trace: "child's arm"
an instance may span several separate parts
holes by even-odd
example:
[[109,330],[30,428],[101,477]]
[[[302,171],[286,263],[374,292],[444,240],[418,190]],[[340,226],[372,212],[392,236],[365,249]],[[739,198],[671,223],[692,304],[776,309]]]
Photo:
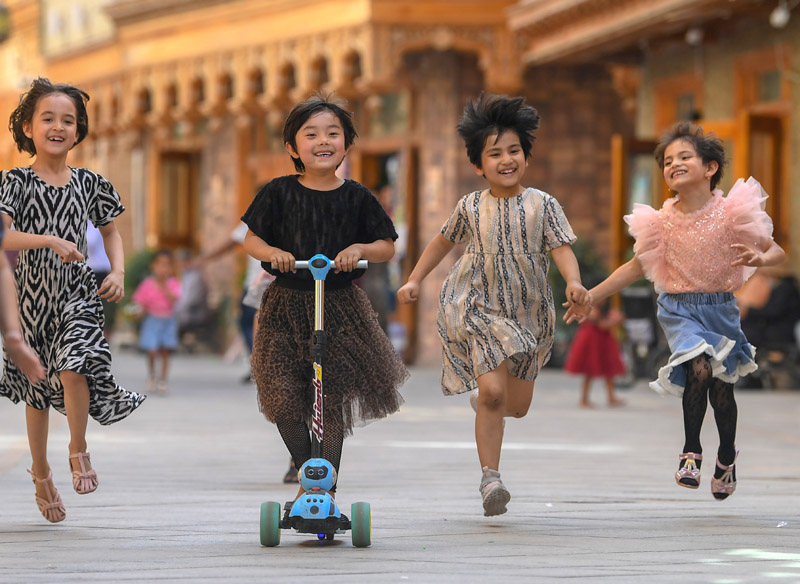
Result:
[[416,265],[409,276],[407,283],[398,290],[397,294],[399,302],[404,303],[408,303],[415,302],[418,298],[420,285],[422,281],[442,260],[453,248],[456,245],[439,233],[431,241],[426,247]]
[[[589,291],[592,302],[599,302],[620,291],[644,276],[644,272],[637,255],[630,260],[618,268],[607,278]],[[564,321],[568,323],[576,321],[581,321],[585,318],[588,311],[585,306],[579,307],[575,305],[570,305],[568,310],[564,317]]]
[[5,235],[3,241],[3,248],[9,250],[17,250],[51,248],[60,257],[63,263],[84,260],[84,257],[79,251],[76,244],[70,241],[49,235],[30,234],[10,229],[12,222],[11,217],[4,213],[0,213],[5,227]]
[[577,260],[571,247],[569,244],[565,244],[551,250],[551,255],[559,271],[566,283],[566,296],[567,300],[570,305],[576,304],[589,306],[592,300],[588,292],[581,282],[579,267]]
[[273,266],[281,272],[296,271],[294,268],[295,258],[292,254],[270,245],[248,229],[243,245],[246,252],[253,258],[263,262],[271,262]]
[[738,258],[731,263],[732,267],[740,265],[751,267],[759,267],[776,265],[782,263],[786,258],[785,252],[773,239],[768,239],[764,251],[759,250],[757,246],[752,247],[745,244],[738,243],[731,246],[739,252]]
[[0,331],[4,345],[9,357],[34,385],[43,380],[45,375],[45,371],[36,354],[25,342],[22,335],[18,315],[18,304],[13,275],[4,253],[0,249]]
[[122,239],[114,222],[114,220],[98,228],[103,238],[104,248],[112,269],[109,274],[103,281],[98,291],[99,295],[108,301],[115,302],[121,301],[124,297],[124,255]]
[[390,238],[380,239],[368,244],[354,244],[346,248],[339,252],[334,260],[336,267],[336,273],[343,271],[348,272],[356,269],[356,264],[362,258],[374,263],[386,262],[392,258],[395,252],[394,241]]

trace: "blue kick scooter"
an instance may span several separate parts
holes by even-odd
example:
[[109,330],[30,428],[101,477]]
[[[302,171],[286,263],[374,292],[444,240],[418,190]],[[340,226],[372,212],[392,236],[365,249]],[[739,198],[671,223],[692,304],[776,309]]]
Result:
[[[312,354],[313,362],[312,383],[315,393],[311,432],[312,448],[312,457],[302,465],[298,472],[301,487],[306,492],[295,501],[286,503],[282,519],[280,503],[271,501],[262,503],[260,519],[260,541],[263,546],[272,547],[280,545],[280,529],[293,529],[299,533],[316,534],[319,540],[333,541],[335,535],[351,530],[352,544],[356,547],[368,547],[371,543],[371,514],[369,502],[358,502],[351,504],[351,520],[341,513],[334,498],[328,493],[336,483],[336,471],[330,462],[322,457],[322,445],[324,437],[324,401],[323,374],[327,352],[327,339],[324,327],[324,281],[331,267],[335,267],[332,260],[319,253],[307,261],[295,261],[295,269],[309,269],[315,281],[315,329],[312,336]],[[367,268],[368,261],[362,259],[356,266],[360,269]]]

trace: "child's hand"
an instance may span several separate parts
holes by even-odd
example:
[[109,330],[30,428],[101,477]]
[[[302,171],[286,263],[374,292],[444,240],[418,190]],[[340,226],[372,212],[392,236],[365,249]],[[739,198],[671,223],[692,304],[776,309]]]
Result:
[[70,241],[53,236],[49,242],[49,246],[60,258],[62,262],[67,263],[77,261],[81,261],[85,258],[80,252],[76,244]]
[[402,304],[407,304],[415,302],[418,299],[420,287],[418,283],[409,281],[398,290],[397,293],[398,301]]
[[567,302],[571,305],[577,304],[580,305],[587,305],[591,304],[591,294],[580,284],[568,284],[566,287],[566,294]]
[[124,274],[119,272],[112,272],[103,280],[97,294],[102,298],[110,302],[120,302],[124,297]]
[[334,273],[353,271],[357,266],[357,262],[362,259],[362,247],[358,244],[353,244],[338,253],[334,259],[335,269]]
[[24,373],[31,383],[36,384],[45,379],[45,370],[36,354],[27,343],[25,343],[21,335],[17,333],[10,335],[6,335],[3,340],[8,355],[12,362]]
[[757,250],[746,245],[737,243],[730,246],[734,249],[737,250],[739,254],[736,260],[731,263],[731,266],[737,266],[741,265],[751,267],[760,267],[764,265],[764,261],[762,253]]
[[566,302],[562,305],[569,308],[568,309],[563,318],[563,319],[566,324],[570,324],[574,322],[582,323],[588,317],[592,310],[592,306],[590,303],[584,304],[579,304]]
[[295,258],[291,253],[276,249],[272,256],[269,260],[274,268],[283,273],[291,271],[291,272],[295,273],[296,271],[294,267],[295,262]]

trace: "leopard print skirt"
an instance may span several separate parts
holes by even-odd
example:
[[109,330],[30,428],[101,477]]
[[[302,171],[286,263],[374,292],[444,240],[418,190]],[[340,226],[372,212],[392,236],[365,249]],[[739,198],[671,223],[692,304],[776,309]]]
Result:
[[[327,334],[327,357],[324,370],[323,385],[325,392],[325,418],[342,425],[345,435],[351,435],[353,426],[361,426],[396,412],[404,401],[398,390],[408,378],[408,371],[379,324],[375,313],[365,293],[355,285],[344,289],[325,292],[325,330]],[[258,389],[258,399],[261,412],[273,423],[278,419],[296,418],[310,423],[313,407],[311,340],[314,326],[314,292],[289,289],[273,284],[265,290],[258,316],[259,322],[251,358],[252,375]]]

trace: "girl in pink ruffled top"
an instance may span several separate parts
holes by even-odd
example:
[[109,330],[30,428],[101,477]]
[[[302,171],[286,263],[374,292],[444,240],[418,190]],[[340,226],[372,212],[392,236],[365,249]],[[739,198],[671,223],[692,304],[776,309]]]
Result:
[[[711,491],[716,500],[724,500],[736,489],[735,463],[738,452],[735,446],[737,411],[733,390],[734,382],[756,369],[755,348],[749,344],[741,330],[739,311],[733,295],[758,267],[779,264],[785,259],[785,252],[772,240],[772,221],[764,211],[765,193],[756,179],[738,180],[726,197],[717,187],[726,157],[721,140],[688,122],[677,124],[662,137],[654,153],[667,185],[675,196],[665,202],[660,211],[639,203],[625,219],[635,240],[634,257],[591,291],[593,302],[600,302],[644,276],[653,282],[658,293],[658,319],[670,346],[671,356],[650,387],[660,393],[682,396],[684,419],[685,441],[675,478],[678,485],[695,489],[699,487],[702,452],[700,433],[708,402],[712,404],[720,440]],[[568,322],[585,319],[587,311],[584,307],[571,306],[565,318]]]

